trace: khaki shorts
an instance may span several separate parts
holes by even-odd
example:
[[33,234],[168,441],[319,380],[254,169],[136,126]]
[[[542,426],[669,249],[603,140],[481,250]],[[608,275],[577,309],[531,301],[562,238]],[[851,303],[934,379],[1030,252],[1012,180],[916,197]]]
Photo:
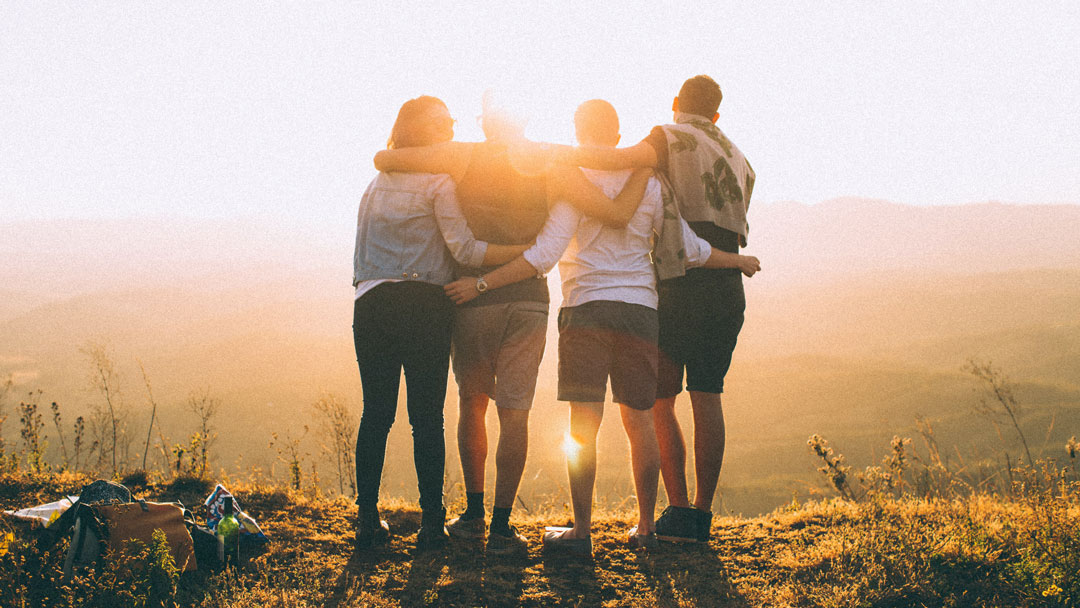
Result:
[[528,410],[532,405],[539,367],[545,347],[548,312],[547,303],[531,301],[517,301],[470,307],[459,307],[456,312],[453,334],[452,364],[459,391],[459,399],[463,402],[479,394],[485,394],[494,399],[497,406],[511,409]]

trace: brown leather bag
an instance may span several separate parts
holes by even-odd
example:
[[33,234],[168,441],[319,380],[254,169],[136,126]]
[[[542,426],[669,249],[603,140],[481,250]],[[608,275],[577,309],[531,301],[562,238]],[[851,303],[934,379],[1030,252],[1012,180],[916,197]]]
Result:
[[107,536],[105,540],[108,548],[119,552],[128,541],[133,540],[150,543],[154,529],[161,529],[165,535],[177,568],[184,572],[196,569],[193,541],[183,519],[183,507],[173,503],[159,503],[144,501],[127,503],[95,506],[99,516],[104,524]]

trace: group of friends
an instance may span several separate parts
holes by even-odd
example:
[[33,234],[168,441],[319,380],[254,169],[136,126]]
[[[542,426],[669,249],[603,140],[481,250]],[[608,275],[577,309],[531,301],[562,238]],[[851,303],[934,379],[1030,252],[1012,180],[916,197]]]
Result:
[[[574,114],[577,147],[532,142],[524,137],[524,122],[485,95],[480,119],[486,140],[477,143],[453,142],[454,122],[444,102],[428,95],[407,101],[399,111],[386,149],[375,154],[376,175],[361,199],[354,259],[354,341],[363,390],[363,411],[356,440],[357,546],[364,549],[385,542],[391,532],[377,508],[388,433],[395,418],[400,377],[404,374],[422,516],[416,544],[421,549],[441,547],[452,537],[485,541],[489,555],[525,550],[529,541],[509,522],[527,456],[529,416],[545,344],[549,302],[546,273],[559,264],[564,299],[558,314],[558,400],[569,402],[569,435],[575,454],[567,459],[574,525],[544,532],[544,550],[590,556],[597,436],[609,384],[629,441],[639,519],[626,538],[635,549],[653,549],[660,540],[707,543],[712,525],[712,505],[724,456],[725,430],[721,394],[746,307],[742,279],[760,271],[758,258],[739,254],[749,234],[746,213],[756,176],[744,157],[716,125],[722,92],[712,77],[695,75],[684,83],[672,105],[673,123],[655,127],[641,143],[619,149],[620,129],[615,107],[603,100],[584,101]],[[460,412],[457,437],[466,494],[465,511],[447,523],[443,499],[445,452],[443,407],[451,359],[458,390]],[[696,493],[690,502],[686,470],[686,443],[674,407],[685,381],[692,405]],[[485,508],[486,412],[493,399],[499,423],[493,506],[489,522]],[[660,474],[670,505],[654,520]]]

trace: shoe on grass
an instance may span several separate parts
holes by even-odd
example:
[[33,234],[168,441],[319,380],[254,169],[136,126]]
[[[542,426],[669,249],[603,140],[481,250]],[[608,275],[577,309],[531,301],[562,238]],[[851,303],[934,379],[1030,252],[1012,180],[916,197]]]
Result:
[[364,549],[385,543],[389,537],[390,533],[388,522],[380,518],[377,508],[371,509],[360,508],[356,522],[355,543],[358,548]]
[[566,536],[573,528],[548,527],[543,537],[543,547],[546,553],[571,557],[582,557],[587,558],[592,556],[592,548],[591,537],[581,538],[573,538]]
[[712,517],[713,515],[711,511],[703,511],[699,509],[694,509],[696,515],[698,519],[698,541],[704,543],[708,543],[711,538]]
[[636,551],[654,551],[659,548],[659,542],[655,532],[646,534],[639,534],[637,526],[635,526],[629,531],[628,542],[629,546]]
[[688,507],[668,506],[656,521],[655,532],[658,539],[671,542],[696,543],[701,542],[701,521],[698,515],[699,510]]
[[507,531],[491,529],[488,534],[486,550],[488,555],[508,555],[518,553],[527,553],[528,545],[527,539],[517,531],[515,527],[511,525]]
[[421,551],[440,549],[446,546],[449,540],[449,534],[444,524],[445,518],[445,509],[440,509],[436,511],[423,511],[421,518],[421,525],[417,535],[416,548]]
[[466,540],[484,540],[487,528],[484,517],[468,519],[461,517],[457,517],[450,521],[446,526],[449,534],[452,538]]

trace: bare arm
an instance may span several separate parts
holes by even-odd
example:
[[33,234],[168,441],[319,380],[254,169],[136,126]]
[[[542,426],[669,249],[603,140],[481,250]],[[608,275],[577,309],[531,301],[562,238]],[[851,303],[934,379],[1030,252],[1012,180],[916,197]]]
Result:
[[548,174],[548,194],[549,202],[566,201],[583,213],[600,221],[607,226],[617,228],[625,227],[640,203],[652,173],[651,169],[642,169],[634,172],[615,199],[610,199],[597,187],[589,181],[579,169],[568,167],[553,167]]
[[441,173],[448,174],[457,181],[463,177],[468,166],[473,146],[469,143],[451,141],[429,146],[382,150],[376,153],[374,163],[377,170],[389,172],[393,171],[423,173]]
[[713,248],[711,253],[704,265],[705,268],[738,268],[746,277],[751,277],[761,269],[760,263],[757,257],[726,252]]
[[[488,285],[489,290],[511,284],[537,275],[537,271],[520,255],[512,261],[483,276]],[[477,289],[477,279],[473,277],[463,277],[445,286],[444,290],[455,304],[462,304],[471,300],[480,295]]]
[[737,268],[749,278],[761,269],[758,258],[734,253],[725,252],[712,247],[709,243],[696,234],[685,220],[680,217],[679,222],[682,231],[683,247],[685,254],[686,267],[724,268]]
[[[581,217],[578,211],[563,203],[555,207],[533,245],[521,255],[484,276],[489,291],[529,278],[544,274],[553,268],[565,250],[577,229]],[[448,296],[457,304],[462,304],[479,296],[476,277],[463,277],[447,285],[444,289]]]
[[567,146],[553,146],[552,150],[556,161],[566,164],[601,170],[615,170],[645,168],[655,168],[657,164],[657,157],[655,149],[646,140],[629,147],[619,148],[592,146],[571,147]]

